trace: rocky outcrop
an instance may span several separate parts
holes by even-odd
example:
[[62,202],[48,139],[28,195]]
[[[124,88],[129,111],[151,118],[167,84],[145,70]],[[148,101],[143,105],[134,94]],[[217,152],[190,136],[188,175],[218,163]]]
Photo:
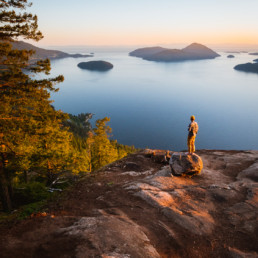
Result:
[[178,49],[168,49],[160,47],[155,47],[143,48],[135,50],[129,53],[130,56],[140,57],[146,60],[153,61],[170,62],[181,61],[194,60],[213,59],[219,56],[221,56],[220,55],[207,47],[203,45],[196,43],[192,43],[192,44],[180,50]]
[[113,210],[114,215],[108,214],[101,210],[99,210],[99,216],[91,217],[83,217],[70,226],[62,228],[56,233],[60,234],[64,234],[71,237],[77,237],[81,239],[81,245],[78,245],[76,249],[76,257],[96,257],[94,252],[91,253],[89,249],[85,254],[85,242],[91,245],[93,250],[101,250],[101,257],[111,258],[112,257],[124,258],[131,257],[149,257],[158,258],[160,256],[156,250],[151,244],[149,239],[141,228],[125,214],[119,210]]
[[167,257],[209,257],[213,258],[222,257],[258,257],[258,242],[258,178],[257,174],[258,164],[258,151],[232,151],[198,150],[197,155],[203,160],[203,169],[201,173],[193,177],[171,176],[171,171],[167,159],[176,152],[171,151],[145,150],[128,156],[86,176],[71,189],[58,197],[58,201],[50,203],[43,217],[33,217],[16,223],[11,227],[9,223],[6,229],[0,228],[0,248],[2,257],[114,257],[118,258]]
[[77,65],[79,68],[84,69],[85,69],[93,71],[107,71],[113,68],[113,65],[111,63],[104,61],[91,61],[87,62],[82,62]]
[[258,63],[248,63],[244,64],[240,64],[234,67],[235,70],[246,72],[253,73],[258,73]]
[[172,174],[176,176],[185,175],[191,176],[199,174],[203,168],[203,163],[201,157],[196,154],[195,153],[191,154],[180,152],[175,152],[177,153],[173,153],[169,161],[170,166]]
[[228,55],[227,58],[235,58],[235,56],[233,55]]
[[258,59],[254,59],[253,62],[257,62],[258,64]]

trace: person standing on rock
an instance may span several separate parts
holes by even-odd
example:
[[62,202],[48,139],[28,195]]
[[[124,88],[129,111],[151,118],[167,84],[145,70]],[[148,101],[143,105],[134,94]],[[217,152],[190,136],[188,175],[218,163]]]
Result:
[[188,137],[187,142],[188,148],[188,152],[191,154],[195,152],[195,141],[196,135],[198,132],[198,128],[199,130],[197,122],[195,122],[195,116],[192,115],[190,119],[191,119],[191,122],[188,127]]

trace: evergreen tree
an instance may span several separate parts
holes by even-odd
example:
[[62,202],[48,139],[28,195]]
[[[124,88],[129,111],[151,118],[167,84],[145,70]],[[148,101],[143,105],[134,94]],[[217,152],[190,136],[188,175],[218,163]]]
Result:
[[80,113],[82,114],[75,115],[69,114],[69,119],[65,121],[64,120],[64,125],[69,127],[69,129],[72,133],[78,137],[83,138],[81,139],[86,139],[90,130],[92,129],[90,122],[91,117],[92,119],[93,114],[91,113]]
[[[55,86],[56,83],[63,81],[63,76],[55,77],[57,78],[37,80],[30,74],[43,72],[48,75],[50,70],[50,60],[40,60],[33,64],[29,62],[29,58],[33,53],[33,51],[19,50],[12,49],[11,42],[15,40],[19,37],[26,39],[32,39],[37,41],[43,38],[42,34],[38,29],[37,20],[37,16],[26,12],[25,9],[31,5],[25,0],[8,0],[0,2],[1,13],[0,18],[1,23],[0,28],[0,105],[0,196],[4,210],[10,210],[12,207],[11,199],[12,187],[11,181],[14,171],[10,169],[14,163],[20,162],[26,171],[31,165],[31,156],[38,154],[38,146],[45,146],[53,139],[58,135],[62,135],[62,129],[56,124],[62,120],[67,118],[66,115],[51,108],[49,99],[51,91],[56,91]],[[51,149],[52,153],[56,151],[48,146],[46,149]],[[49,132],[54,133],[49,137]],[[52,141],[51,146],[56,143]],[[63,140],[67,135],[63,135]],[[21,9],[24,13],[20,13]]]
[[[25,50],[17,50],[12,48],[12,42],[20,38],[38,40],[43,38],[42,34],[38,29],[37,16],[24,11],[31,5],[25,0],[1,0],[0,5],[1,10],[0,17],[0,127],[0,197],[4,211],[12,210],[12,179],[17,172],[24,174],[24,181],[27,182],[27,174],[31,171],[39,173],[48,178],[48,184],[55,179],[56,175],[65,170],[70,170],[76,173],[81,171],[88,172],[97,169],[122,157],[129,151],[109,139],[111,128],[105,124],[111,119],[107,118],[97,120],[96,128],[92,131],[89,121],[93,114],[81,114],[77,116],[70,116],[54,109],[51,105],[50,93],[57,91],[55,84],[64,80],[63,75],[55,78],[37,80],[34,75],[40,73],[50,74],[50,60],[40,60],[34,63],[30,59],[34,52]],[[71,127],[68,133],[66,126]]]
[[62,122],[69,116],[60,112],[56,112],[51,106],[49,106],[48,113],[44,112],[49,116],[42,120],[43,122],[37,132],[40,137],[37,142],[36,149],[32,158],[34,167],[35,166],[34,170],[39,172],[39,173],[47,178],[47,184],[50,185],[62,171],[69,169],[71,161],[72,151],[72,147],[71,142],[72,138],[72,134],[65,129],[67,128],[63,128]]
[[106,165],[116,160],[117,160],[118,156],[116,148],[111,143],[109,139],[112,129],[108,126],[105,124],[110,121],[110,118],[105,117],[105,118],[97,120],[96,123],[96,128],[93,129],[94,135],[93,139],[94,141],[92,148],[92,165],[94,170]]
[[92,172],[92,168],[93,152],[94,136],[93,132],[91,131],[89,131],[87,141],[86,140],[87,148],[87,155],[89,158],[89,172]]
[[91,159],[91,147],[93,139],[92,138],[92,128],[90,122],[91,117],[92,118],[93,114],[89,113],[82,113],[77,115],[73,115],[69,114],[69,120],[64,121],[64,125],[68,127],[70,132],[72,132],[72,154],[70,166],[70,170],[74,173],[85,172],[92,172]]

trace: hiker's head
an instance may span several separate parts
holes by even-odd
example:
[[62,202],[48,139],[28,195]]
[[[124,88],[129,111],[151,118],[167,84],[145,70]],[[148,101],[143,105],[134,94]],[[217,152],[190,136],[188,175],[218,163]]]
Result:
[[193,115],[190,117],[191,121],[194,121],[195,120],[195,116]]

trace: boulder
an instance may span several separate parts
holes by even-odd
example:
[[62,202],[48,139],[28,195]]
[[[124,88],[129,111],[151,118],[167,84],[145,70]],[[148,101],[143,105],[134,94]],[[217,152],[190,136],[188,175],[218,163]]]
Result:
[[173,152],[168,150],[149,149],[145,149],[143,152],[144,155],[148,157],[151,157],[154,162],[163,163],[168,163],[169,160]]
[[190,175],[190,176],[199,174],[201,171],[203,167],[203,163],[201,157],[196,154],[195,153],[191,154],[180,152],[176,152],[174,153],[173,153],[169,161],[169,162],[171,169],[172,174],[176,176],[185,175]]

